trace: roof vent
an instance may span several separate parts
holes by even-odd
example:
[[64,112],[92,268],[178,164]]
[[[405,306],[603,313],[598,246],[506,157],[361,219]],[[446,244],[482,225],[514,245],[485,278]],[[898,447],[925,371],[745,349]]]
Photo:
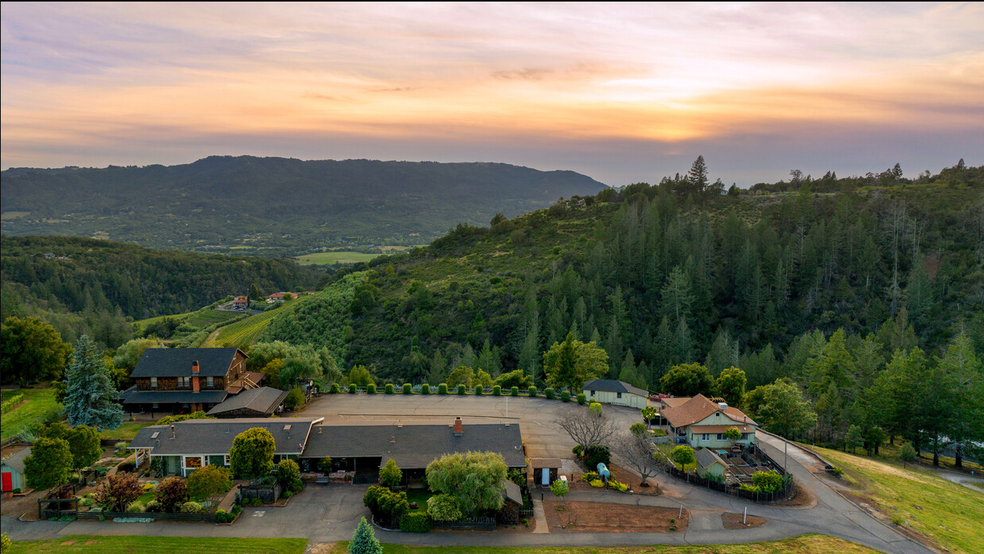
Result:
[[171,439],[174,439],[175,437],[175,425],[173,424],[170,425],[171,435]]
[[290,431],[291,429],[291,424],[285,424],[283,430],[286,431]]

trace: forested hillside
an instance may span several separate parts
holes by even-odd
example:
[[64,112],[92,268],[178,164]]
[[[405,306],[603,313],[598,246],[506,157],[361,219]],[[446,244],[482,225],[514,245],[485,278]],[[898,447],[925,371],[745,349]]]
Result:
[[0,252],[0,273],[2,277],[2,317],[38,315],[51,321],[70,343],[80,331],[89,333],[107,347],[114,348],[129,336],[131,326],[127,319],[139,319],[192,311],[230,295],[246,294],[254,284],[267,294],[278,291],[313,288],[320,274],[316,271],[287,260],[186,253],[175,251],[161,251],[101,240],[61,237],[3,237]]
[[350,160],[301,161],[297,159],[212,156],[187,165],[54,170],[12,169],[2,172],[2,230],[9,235],[57,235],[105,238],[159,248],[284,256],[311,252],[321,247],[426,244],[459,223],[481,224],[497,213],[513,216],[551,205],[558,197],[597,193],[605,185],[571,171],[540,171],[506,164],[484,163],[423,163]]

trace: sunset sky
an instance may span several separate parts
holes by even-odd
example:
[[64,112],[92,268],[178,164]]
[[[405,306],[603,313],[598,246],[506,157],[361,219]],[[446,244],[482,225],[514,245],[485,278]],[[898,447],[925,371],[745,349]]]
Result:
[[212,154],[283,156],[310,159],[368,158],[389,160],[498,161],[545,169],[573,169],[615,186],[686,172],[696,155],[704,154],[712,177],[743,185],[786,178],[793,167],[817,176],[834,169],[840,176],[882,171],[900,161],[906,176],[954,165],[961,156],[971,165],[984,165],[984,4],[729,4],[717,5],[559,4],[99,5],[2,3],[2,28],[2,168],[187,163]]

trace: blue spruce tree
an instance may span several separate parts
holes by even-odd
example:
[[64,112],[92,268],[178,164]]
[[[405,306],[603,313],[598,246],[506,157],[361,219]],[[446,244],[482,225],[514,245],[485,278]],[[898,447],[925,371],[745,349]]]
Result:
[[68,424],[72,426],[86,425],[100,429],[116,429],[122,423],[123,417],[122,409],[115,401],[117,393],[107,367],[87,335],[82,335],[78,341],[69,366],[66,371],[65,405]]
[[382,554],[383,550],[379,540],[375,538],[372,527],[368,523],[365,517],[362,517],[358,526],[349,545],[348,550],[349,554]]

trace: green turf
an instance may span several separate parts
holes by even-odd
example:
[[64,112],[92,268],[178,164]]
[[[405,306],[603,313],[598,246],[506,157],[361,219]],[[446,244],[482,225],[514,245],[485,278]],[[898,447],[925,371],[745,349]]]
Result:
[[15,541],[8,554],[43,554],[47,553],[70,554],[167,554],[201,552],[212,554],[303,554],[309,540],[293,538],[261,539],[253,538],[209,538],[153,536],[97,536],[73,535],[53,540],[41,541]]
[[2,397],[4,400],[18,394],[23,394],[24,400],[17,408],[3,415],[0,424],[0,430],[1,440],[5,440],[17,434],[24,426],[35,421],[44,421],[51,414],[60,412],[62,408],[61,404],[56,403],[53,389],[21,389],[16,391],[3,391]]
[[129,440],[135,438],[136,434],[144,427],[155,424],[151,421],[125,421],[121,426],[114,430],[101,430],[100,437],[110,439]]
[[815,450],[832,463],[841,467],[854,478],[863,489],[860,494],[868,497],[873,504],[888,517],[930,538],[949,551],[957,553],[984,553],[984,543],[980,540],[984,530],[981,506],[981,497],[963,486],[948,481],[936,475],[934,470],[915,466],[910,463],[904,470],[901,462],[886,460],[877,461],[870,458],[819,448]]

